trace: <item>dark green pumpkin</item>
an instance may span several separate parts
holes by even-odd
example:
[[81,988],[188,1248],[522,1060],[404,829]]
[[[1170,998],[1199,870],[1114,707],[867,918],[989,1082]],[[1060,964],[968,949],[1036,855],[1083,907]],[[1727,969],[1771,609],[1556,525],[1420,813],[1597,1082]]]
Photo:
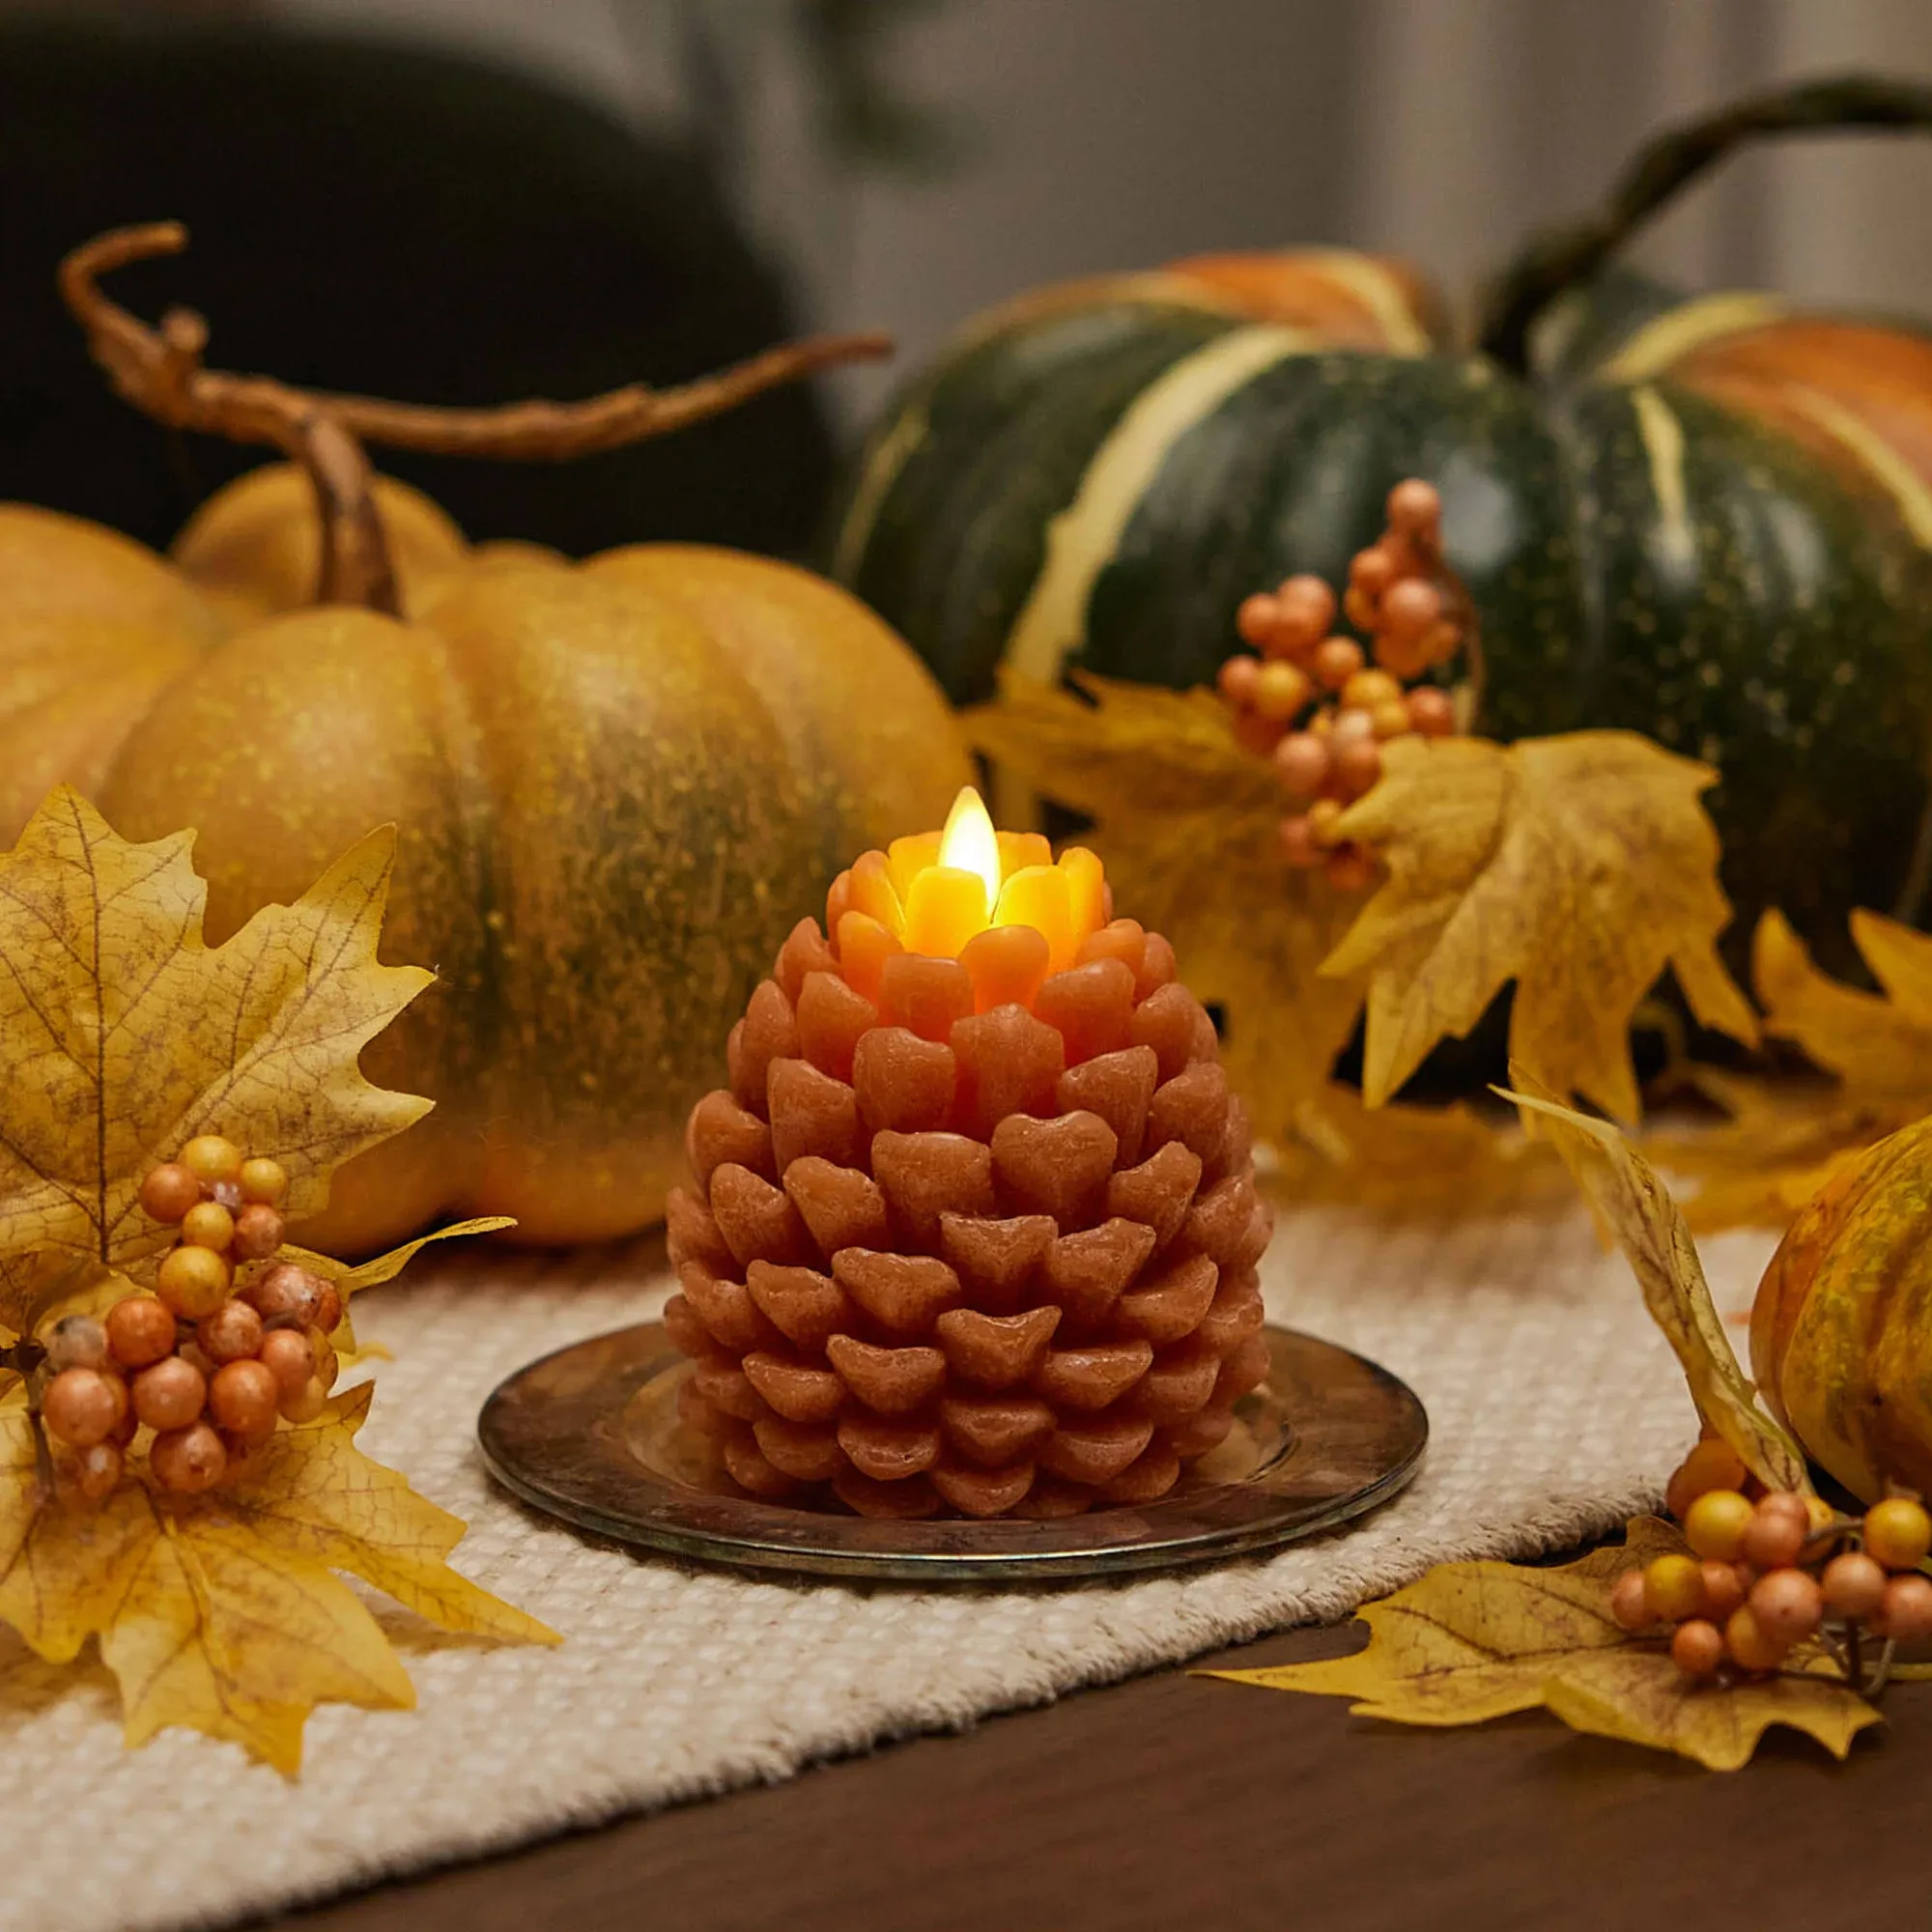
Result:
[[1850,905],[1919,912],[1932,714],[1932,337],[1915,328],[1804,317],[1755,295],[1683,301],[1634,276],[1600,273],[1563,296],[1545,250],[1505,286],[1481,351],[1445,341],[1413,282],[1388,262],[1332,251],[1200,259],[1161,272],[1042,290],[977,322],[891,405],[854,469],[835,526],[832,570],[911,639],[960,702],[989,697],[1001,664],[1045,678],[1074,668],[1179,686],[1208,681],[1233,648],[1238,602],[1296,570],[1343,580],[1350,554],[1378,534],[1388,488],[1417,474],[1442,490],[1446,554],[1470,588],[1481,626],[1480,728],[1506,737],[1595,726],[1630,726],[1719,768],[1712,802],[1741,926],[1774,901],[1832,955]]

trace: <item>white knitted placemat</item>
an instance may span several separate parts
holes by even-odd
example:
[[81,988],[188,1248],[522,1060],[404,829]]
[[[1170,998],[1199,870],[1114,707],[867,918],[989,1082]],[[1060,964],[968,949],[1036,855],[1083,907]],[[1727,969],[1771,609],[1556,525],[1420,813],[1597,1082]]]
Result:
[[[307,1770],[297,1785],[227,1747],[173,1731],[134,1754],[122,1751],[111,1682],[102,1670],[36,1672],[37,1693],[0,1709],[0,1808],[13,1851],[0,1893],[0,1932],[123,1932],[230,1920],[648,1807],[789,1775],[817,1757],[1039,1701],[1296,1622],[1337,1617],[1451,1557],[1520,1555],[1574,1544],[1648,1504],[1694,1433],[1689,1399],[1620,1260],[1600,1255],[1586,1223],[1485,1222],[1448,1230],[1373,1232],[1329,1215],[1288,1219],[1265,1264],[1271,1316],[1360,1349],[1408,1379],[1428,1404],[1434,1435],[1425,1471],[1404,1497],[1350,1531],[1273,1556],[1148,1580],[1048,1591],[913,1591],[758,1582],[593,1547],[523,1512],[491,1487],[472,1444],[477,1406],[497,1381],[537,1354],[654,1313],[662,1297],[661,1248],[546,1259],[472,1254],[357,1303],[360,1332],[391,1349],[363,1444],[473,1526],[456,1560],[469,1574],[565,1634],[561,1649],[505,1648],[440,1637],[400,1611],[381,1611],[419,1690],[414,1715],[323,1707],[307,1727]],[[1745,1307],[1771,1244],[1743,1235],[1708,1243],[1705,1262],[1727,1313]]]

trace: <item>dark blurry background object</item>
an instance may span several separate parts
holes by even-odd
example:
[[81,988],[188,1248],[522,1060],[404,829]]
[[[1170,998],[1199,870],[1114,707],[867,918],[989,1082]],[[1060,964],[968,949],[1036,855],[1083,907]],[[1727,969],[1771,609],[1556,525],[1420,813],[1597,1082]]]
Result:
[[[160,6],[79,17],[0,14],[0,494],[92,517],[161,546],[214,486],[260,460],[258,453],[157,430],[109,395],[53,291],[54,263],[81,238],[133,218],[183,217],[195,238],[192,258],[130,270],[128,298],[150,312],[182,300],[214,318],[213,353],[227,368],[270,370],[300,384],[481,406],[527,395],[573,398],[637,380],[672,384],[799,332],[797,319],[689,140],[639,130],[556,86],[460,53],[255,20],[194,19]],[[782,553],[803,543],[825,483],[831,444],[818,402],[795,386],[664,441],[556,468],[395,455],[387,467],[430,492],[474,538],[516,535],[579,553],[642,537],[697,539]]]

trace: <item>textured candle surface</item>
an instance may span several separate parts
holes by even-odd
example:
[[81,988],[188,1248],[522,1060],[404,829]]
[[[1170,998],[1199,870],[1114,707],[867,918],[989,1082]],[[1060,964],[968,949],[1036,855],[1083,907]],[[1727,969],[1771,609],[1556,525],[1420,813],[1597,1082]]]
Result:
[[1230,1432],[1233,1403],[1263,1379],[1267,1362],[1255,1267],[1271,1223],[1255,1191],[1246,1117],[1226,1087],[1211,1021],[1176,977],[1172,948],[1124,919],[1093,930],[1061,970],[1046,973],[1041,944],[994,927],[953,959],[906,952],[864,908],[888,871],[862,861],[832,904],[838,947],[810,920],[796,928],[728,1040],[729,1084],[693,1110],[687,1141],[695,1185],[670,1197],[668,1240],[681,1284],[664,1319],[695,1367],[680,1398],[686,1423],[714,1441],[722,1471],[756,1496],[883,1516],[1058,1516],[1153,1499]]

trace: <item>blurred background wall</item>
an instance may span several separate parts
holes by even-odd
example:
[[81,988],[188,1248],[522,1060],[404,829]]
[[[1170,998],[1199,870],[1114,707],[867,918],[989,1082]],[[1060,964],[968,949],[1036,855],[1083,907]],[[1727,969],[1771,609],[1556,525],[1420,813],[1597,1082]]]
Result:
[[[739,116],[724,142],[735,191],[765,241],[796,276],[814,321],[890,327],[911,358],[973,308],[1032,281],[1208,247],[1341,241],[1415,255],[1463,292],[1530,226],[1589,206],[1646,131],[1663,120],[1783,75],[1867,67],[1932,76],[1932,0],[935,0],[880,11],[901,19],[882,47],[882,69],[894,91],[941,114],[940,156],[923,169],[851,172],[818,146],[783,0],[260,0],[260,11],[449,40],[548,70],[627,115],[691,116],[695,45],[730,67]],[[1694,192],[1640,250],[1647,265],[1695,284],[1760,283],[1841,302],[1932,311],[1932,141],[1869,137],[1758,151]],[[871,371],[847,381],[853,399],[872,394],[890,375]]]

